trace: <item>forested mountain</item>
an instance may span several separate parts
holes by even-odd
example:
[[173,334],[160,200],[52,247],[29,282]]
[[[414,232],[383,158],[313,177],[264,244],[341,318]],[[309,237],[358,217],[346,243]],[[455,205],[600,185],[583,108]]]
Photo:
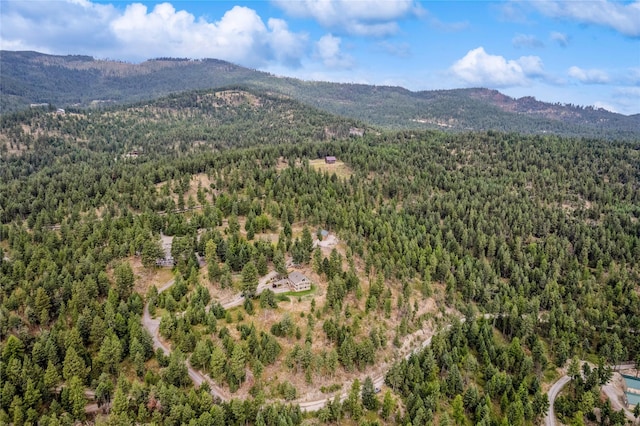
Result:
[[[575,382],[562,404],[562,419],[581,421],[599,414],[603,424],[621,424],[620,415],[599,398],[599,385],[611,375],[605,366],[636,358],[640,352],[640,144],[632,142],[493,132],[396,131],[373,129],[357,121],[333,116],[277,93],[236,88],[178,93],[161,99],[99,109],[68,108],[63,114],[40,107],[0,116],[0,424],[68,424],[89,419],[99,424],[293,425],[306,424],[538,424],[548,408],[544,391],[569,359]],[[309,292],[276,294],[258,285],[272,273],[283,277],[292,270],[305,272],[315,283]],[[157,268],[155,260],[167,256],[161,241],[171,238],[172,269]],[[596,368],[574,375],[577,359],[592,360]],[[331,400],[315,413],[302,413],[304,403]],[[195,388],[189,368],[209,378]],[[378,395],[373,382],[384,375],[386,385]],[[432,336],[430,347],[409,356]],[[142,319],[146,311],[157,331]],[[325,155],[337,158],[334,164],[325,163]]]
[[332,113],[360,120],[379,127],[399,129],[438,129],[448,131],[493,130],[537,134],[550,134],[599,137],[609,139],[632,139],[640,136],[640,116],[625,116],[598,109],[540,102],[530,97],[512,99],[496,91],[484,89],[468,89],[414,92],[398,87],[312,82],[279,77],[213,59],[197,60],[162,58],[137,64],[95,59],[85,56],[56,56],[30,52],[1,51],[0,56],[0,108],[3,113],[26,108],[31,104],[48,103],[64,108],[75,105],[85,107],[129,103],[187,90],[213,88],[235,85],[283,94],[292,98]]

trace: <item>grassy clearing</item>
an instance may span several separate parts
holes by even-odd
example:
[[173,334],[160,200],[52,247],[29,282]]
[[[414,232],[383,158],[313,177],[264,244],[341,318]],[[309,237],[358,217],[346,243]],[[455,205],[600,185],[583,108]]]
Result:
[[294,298],[303,297],[311,295],[316,293],[317,289],[317,285],[313,285],[312,284],[311,289],[299,292],[295,292],[293,291],[281,293],[282,295]]
[[309,160],[309,165],[313,168],[321,172],[326,172],[330,174],[335,173],[337,177],[345,179],[349,178],[353,175],[353,171],[342,161],[338,160],[333,164],[327,164],[324,159]]

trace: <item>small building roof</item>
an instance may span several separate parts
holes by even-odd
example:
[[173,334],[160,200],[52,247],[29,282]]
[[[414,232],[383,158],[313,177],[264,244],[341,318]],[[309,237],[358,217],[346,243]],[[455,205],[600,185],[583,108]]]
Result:
[[308,279],[305,275],[297,271],[294,271],[289,274],[289,280],[291,281],[293,285],[296,285],[301,283]]
[[326,156],[325,159],[327,161],[336,161],[336,157],[334,156]]

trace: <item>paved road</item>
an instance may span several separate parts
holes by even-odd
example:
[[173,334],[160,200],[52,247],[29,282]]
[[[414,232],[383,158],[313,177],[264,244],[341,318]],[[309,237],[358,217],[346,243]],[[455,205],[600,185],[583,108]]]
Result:
[[555,382],[549,390],[548,393],[549,408],[546,416],[544,421],[546,426],[556,426],[556,418],[554,410],[554,403],[556,398],[559,393],[564,387],[571,379],[569,376],[565,375]]
[[[568,375],[564,375],[555,382],[549,390],[548,393],[549,409],[544,421],[546,426],[554,426],[557,424],[554,409],[554,403],[558,394],[571,379]],[[614,389],[609,384],[603,386],[603,390],[612,403],[612,408],[615,410],[623,409],[628,419],[635,420],[632,413],[619,401],[618,396]],[[614,371],[634,368],[636,364],[629,363],[617,365],[611,367]]]

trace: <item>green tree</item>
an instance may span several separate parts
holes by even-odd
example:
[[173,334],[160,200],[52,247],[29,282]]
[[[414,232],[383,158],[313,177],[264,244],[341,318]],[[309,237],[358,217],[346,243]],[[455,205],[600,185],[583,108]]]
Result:
[[152,237],[145,240],[142,246],[141,255],[141,259],[142,263],[146,268],[150,268],[156,265],[156,260],[164,257],[164,252],[159,241],[156,238]]
[[129,407],[129,397],[127,388],[126,379],[122,380],[118,380],[118,384],[117,384],[113,399],[113,403],[111,407],[111,412],[117,416],[127,414]]
[[118,375],[119,368],[119,364],[122,358],[123,351],[121,342],[115,334],[111,333],[102,341],[96,361],[102,366],[103,371],[114,376]]
[[378,409],[379,403],[376,396],[375,388],[373,382],[368,375],[363,383],[361,396],[363,405],[366,409],[374,411]]
[[162,372],[162,376],[165,381],[177,387],[185,386],[189,383],[188,368],[187,368],[184,356],[180,350],[176,348],[169,357],[169,362],[167,368]]
[[128,298],[132,291],[135,279],[133,271],[129,263],[125,262],[122,262],[115,267],[114,273],[116,284],[116,288],[120,299],[125,300]]
[[453,416],[456,425],[465,425],[465,420],[463,400],[462,395],[458,394],[453,400],[452,404]]
[[252,260],[245,265],[242,271],[242,293],[244,297],[249,298],[253,298],[256,292],[258,285],[258,275],[256,267]]
[[256,262],[256,266],[257,270],[259,276],[265,276],[268,272],[268,268],[266,256],[265,257],[264,253],[260,253]]
[[114,388],[114,385],[109,375],[103,372],[98,379],[98,384],[95,390],[95,395],[96,401],[99,407],[100,407],[111,402],[111,400]]
[[395,410],[395,402],[389,390],[387,390],[384,396],[382,405],[381,416],[384,420],[389,420],[391,415]]
[[208,278],[210,282],[217,282],[219,279],[222,273],[218,263],[217,250],[217,246],[213,240],[208,240],[205,246],[205,259],[207,263]]
[[2,359],[6,362],[13,358],[21,358],[24,353],[24,345],[22,341],[17,337],[13,335],[10,335],[4,345],[2,353]]
[[209,365],[211,354],[211,350],[209,346],[208,341],[204,340],[198,341],[194,350],[190,358],[191,365],[195,368],[201,369]]
[[273,260],[275,269],[278,274],[283,277],[288,275],[288,271],[286,266],[285,259],[283,252],[279,250],[275,251]]
[[87,400],[85,396],[83,384],[81,378],[74,376],[70,378],[68,385],[69,387],[69,402],[72,415],[74,419],[79,420],[83,420],[85,417],[85,407],[87,403]]
[[218,380],[224,377],[226,362],[227,360],[224,352],[218,345],[214,345],[213,349],[211,353],[210,362],[209,368],[213,377]]
[[353,382],[351,386],[350,390],[344,403],[344,407],[346,411],[350,413],[352,419],[356,420],[360,419],[363,413],[363,409],[362,402],[360,398],[360,381],[356,378]]
[[303,255],[303,263],[309,263],[313,249],[313,239],[309,228],[305,225],[302,232],[301,242],[301,246]]
[[56,367],[53,362],[49,360],[48,363],[47,368],[44,375],[44,384],[45,388],[49,391],[53,391],[61,381],[60,375]]
[[229,361],[228,374],[228,379],[231,389],[234,390],[238,388],[240,384],[244,381],[245,377],[246,351],[245,346],[244,348],[244,343],[234,345],[231,357]]
[[84,361],[77,353],[73,347],[67,348],[67,350],[63,364],[63,377],[66,381],[70,381],[74,377],[80,378],[83,381],[87,374],[87,369]]

